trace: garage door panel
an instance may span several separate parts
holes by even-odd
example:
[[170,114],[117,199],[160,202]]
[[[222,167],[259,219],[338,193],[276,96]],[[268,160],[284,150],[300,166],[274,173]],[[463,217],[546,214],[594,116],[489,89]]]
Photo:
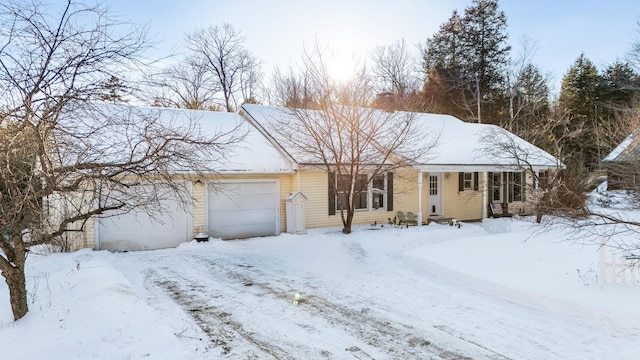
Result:
[[242,183],[231,183],[217,184],[213,186],[213,190],[220,194],[224,195],[233,196],[249,194],[253,195],[256,194],[273,194],[273,182],[244,182]]
[[189,240],[189,230],[191,214],[182,207],[177,199],[167,199],[162,201],[162,208],[168,211],[153,216],[153,218],[141,210],[126,214],[101,218],[97,223],[97,232],[98,240],[97,244],[99,248],[114,251],[126,251],[147,250],[174,247],[181,243]]
[[264,236],[267,234],[273,233],[273,223],[267,224],[257,224],[249,228],[243,225],[232,225],[219,229],[215,236],[219,238],[227,240],[232,239],[240,239],[254,237],[259,237]]
[[256,209],[252,210],[243,210],[242,212],[226,211],[216,211],[212,214],[215,219],[215,223],[219,225],[229,224],[248,225],[256,223],[268,223],[273,224],[273,220],[275,216],[275,211],[272,209]]
[[273,194],[267,194],[265,195],[261,194],[259,195],[247,195],[227,196],[225,195],[212,197],[211,199],[216,208],[221,208],[227,210],[239,210],[251,208],[259,208],[274,209],[274,199]]
[[220,183],[213,185],[208,196],[208,229],[211,236],[229,239],[276,235],[279,218],[279,187],[277,181],[258,181],[254,182],[240,181]]

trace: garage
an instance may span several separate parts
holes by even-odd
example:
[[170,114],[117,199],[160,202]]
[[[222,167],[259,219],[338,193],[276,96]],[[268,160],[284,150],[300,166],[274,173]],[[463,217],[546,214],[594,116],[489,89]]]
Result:
[[280,209],[279,202],[279,180],[258,180],[254,181],[244,180],[219,182],[208,185],[208,231],[210,236],[225,239],[238,239],[252,237],[277,235],[280,231],[279,226]]
[[120,251],[127,251],[148,250],[175,247],[182,242],[189,241],[191,237],[190,233],[191,215],[174,199],[162,200],[163,208],[168,209],[166,213],[158,214],[154,220],[144,212],[139,211],[121,215],[96,219],[96,248],[101,250]]

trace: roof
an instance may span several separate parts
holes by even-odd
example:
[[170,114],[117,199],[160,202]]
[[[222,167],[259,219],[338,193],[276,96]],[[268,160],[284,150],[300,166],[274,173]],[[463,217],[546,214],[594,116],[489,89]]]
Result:
[[[293,171],[292,164],[274,145],[249,123],[236,113],[153,107],[144,107],[119,104],[106,103],[99,106],[99,111],[90,114],[89,118],[95,118],[94,122],[101,122],[101,118],[115,117],[135,119],[145,117],[151,119],[158,119],[161,125],[169,129],[181,129],[180,133],[188,132],[194,136],[202,136],[209,139],[218,137],[217,141],[223,144],[227,141],[234,142],[241,134],[246,134],[240,141],[229,146],[222,146],[223,156],[218,156],[214,159],[202,159],[212,165],[210,170],[221,173],[284,173]],[[95,137],[103,142],[94,146],[114,149],[108,152],[110,157],[128,156],[128,151],[117,153],[123,145],[128,143],[121,138],[128,136],[140,136],[123,134],[124,129],[111,126],[103,130],[110,132],[109,136]],[[176,160],[176,171],[180,171],[180,163]],[[69,121],[77,121],[76,118]]]
[[602,160],[605,162],[625,162],[636,161],[640,160],[640,127],[637,128],[629,135],[615,148]]
[[420,113],[416,118],[417,125],[424,133],[440,132],[436,145],[431,152],[421,159],[417,167],[424,170],[441,171],[457,167],[464,167],[470,171],[482,171],[501,170],[505,168],[520,168],[523,162],[535,169],[543,169],[561,166],[560,161],[547,152],[502,128],[495,125],[472,123],[465,122],[455,117],[448,115],[430,114]]
[[[511,133],[497,126],[485,124],[468,123],[449,115],[418,113],[396,112],[392,116],[399,120],[408,116],[413,116],[416,131],[421,132],[418,141],[411,146],[430,148],[429,152],[419,157],[414,163],[414,167],[426,171],[501,171],[509,168],[514,170],[523,167],[515,161],[514,151],[521,161],[525,160],[534,170],[551,168],[562,165],[558,159],[541,149]],[[294,153],[294,149],[287,147],[287,140],[278,138],[279,135],[269,131],[277,117],[288,116],[294,116],[285,108],[246,104],[241,109],[251,122],[275,143],[294,161],[301,163],[309,162],[302,155]],[[509,154],[494,143],[508,144],[513,151]]]

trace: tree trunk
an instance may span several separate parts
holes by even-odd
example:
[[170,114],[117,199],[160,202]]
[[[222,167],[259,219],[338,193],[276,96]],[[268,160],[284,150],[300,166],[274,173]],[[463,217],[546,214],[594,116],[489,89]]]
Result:
[[3,273],[4,276],[9,289],[10,297],[10,302],[13,314],[16,321],[23,317],[27,314],[28,310],[27,292],[24,269],[16,268],[11,269],[9,273]]

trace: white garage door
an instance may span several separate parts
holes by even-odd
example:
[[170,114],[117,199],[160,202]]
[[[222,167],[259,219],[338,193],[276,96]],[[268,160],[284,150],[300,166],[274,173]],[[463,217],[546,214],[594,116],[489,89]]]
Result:
[[175,200],[164,200],[163,207],[169,210],[152,220],[146,213],[140,211],[132,213],[99,219],[97,223],[96,233],[97,239],[96,245],[100,249],[115,251],[128,251],[147,250],[174,247],[183,242],[190,240],[190,214]]
[[211,184],[208,199],[208,230],[210,236],[226,239],[237,239],[250,237],[275,235],[279,233],[279,180],[271,180],[267,181],[233,181]]

